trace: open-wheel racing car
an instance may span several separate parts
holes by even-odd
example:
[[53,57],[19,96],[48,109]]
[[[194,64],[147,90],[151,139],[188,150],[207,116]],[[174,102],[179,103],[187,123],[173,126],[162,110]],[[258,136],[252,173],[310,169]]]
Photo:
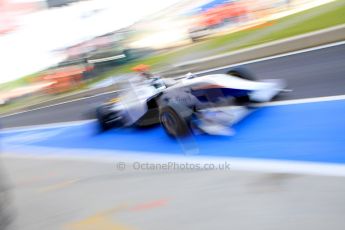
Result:
[[116,127],[143,126],[149,126],[154,124],[161,123],[167,134],[173,137],[182,137],[187,136],[193,133],[204,133],[220,135],[228,135],[233,133],[232,126],[243,118],[256,107],[256,104],[270,101],[281,92],[285,89],[285,85],[284,81],[275,79],[258,81],[246,70],[241,68],[229,70],[226,74],[214,74],[199,76],[190,73],[182,77],[174,79],[162,79],[153,77],[148,79],[135,82],[129,81],[125,89],[122,90],[118,97],[114,98],[106,103],[97,108],[97,118],[102,129],[105,130]]

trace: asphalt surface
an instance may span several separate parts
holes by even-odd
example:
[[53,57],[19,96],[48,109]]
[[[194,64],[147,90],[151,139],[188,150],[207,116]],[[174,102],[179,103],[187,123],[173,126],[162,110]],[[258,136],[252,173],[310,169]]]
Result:
[[[345,94],[345,67],[344,63],[345,59],[345,44],[333,47],[327,48],[264,61],[248,64],[243,66],[256,75],[257,79],[265,79],[274,78],[285,79],[289,88],[294,91],[277,99],[278,100],[284,100],[304,98],[339,95]],[[108,94],[68,103],[27,112],[2,118],[1,125],[4,128],[12,127],[44,124],[51,123],[91,119],[95,117],[95,108],[102,103],[116,94]],[[212,71],[206,74],[223,73],[229,70],[227,68],[215,71]]]
[[233,171],[230,165],[230,170],[186,171],[180,170],[137,170],[130,163],[120,170],[114,162],[103,163],[67,160],[29,159],[3,158],[12,186],[11,206],[15,209],[14,221],[10,229],[38,230],[43,229],[95,230],[158,229],[174,230],[179,229],[197,230],[208,229],[311,229],[315,230],[324,229],[343,230],[345,225],[344,212],[345,214],[345,177],[312,176],[293,174],[279,174]]

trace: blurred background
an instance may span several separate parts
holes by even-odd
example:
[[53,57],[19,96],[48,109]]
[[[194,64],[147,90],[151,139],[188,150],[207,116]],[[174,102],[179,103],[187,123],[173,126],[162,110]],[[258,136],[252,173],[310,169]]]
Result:
[[[133,229],[308,229],[344,229],[345,197],[344,165],[345,161],[344,111],[345,79],[345,0],[0,0],[0,121],[1,155],[0,186],[0,230],[15,229],[35,230],[60,229],[84,230]],[[204,73],[225,73],[231,66],[241,64],[255,73],[258,80],[277,78],[286,80],[291,93],[275,100],[272,107],[265,108],[237,128],[235,137],[200,136],[193,140],[203,158],[185,155],[180,144],[168,138],[156,127],[151,130],[130,130],[111,131],[101,134],[95,132],[95,107],[116,96],[122,82],[133,75],[132,68],[140,64],[148,65],[154,74],[163,78],[178,77],[189,72]],[[180,162],[230,162],[231,170],[135,170],[130,163],[137,160],[165,162],[174,160],[177,155]],[[118,161],[125,162],[125,170],[117,167]]]
[[[214,0],[180,1],[176,0],[156,1],[135,1],[117,2],[101,0],[75,1],[53,0],[55,1],[2,0],[0,4],[0,41],[1,55],[2,71],[0,83],[0,95],[1,113],[7,113],[16,111],[24,106],[33,105],[70,92],[103,87],[113,83],[111,79],[130,72],[131,67],[139,63],[149,64],[156,72],[169,71],[177,64],[232,51],[340,24],[344,21],[341,1],[321,0],[260,0],[256,1],[244,0]],[[322,17],[328,18],[326,22],[322,22]],[[330,13],[335,18],[329,19]],[[331,4],[323,5],[330,2],[335,2]]]

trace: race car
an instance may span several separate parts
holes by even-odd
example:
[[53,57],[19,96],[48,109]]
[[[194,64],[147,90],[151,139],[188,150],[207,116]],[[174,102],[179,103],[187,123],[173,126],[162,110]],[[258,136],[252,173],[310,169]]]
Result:
[[189,73],[182,77],[174,79],[163,79],[156,77],[148,78],[141,81],[129,81],[123,93],[97,108],[97,118],[103,131],[114,127],[147,126],[160,123],[168,135],[172,137],[183,137],[197,133],[204,133],[218,135],[230,135],[234,133],[232,126],[236,123],[241,120],[255,108],[257,103],[267,102],[271,100],[285,89],[285,82],[281,80],[275,79],[260,81],[256,81],[251,73],[242,68],[237,68],[231,70],[224,74],[214,74],[199,76]]

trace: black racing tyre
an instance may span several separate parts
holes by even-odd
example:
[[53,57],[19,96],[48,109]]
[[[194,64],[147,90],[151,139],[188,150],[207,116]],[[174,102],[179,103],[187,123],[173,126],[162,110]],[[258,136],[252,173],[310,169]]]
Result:
[[106,120],[105,108],[103,106],[96,108],[96,115],[99,125],[100,130],[102,131],[106,131],[110,129],[111,127],[110,122],[109,124]]
[[239,67],[235,68],[234,68],[228,71],[226,74],[230,75],[235,76],[242,79],[254,81],[256,80],[252,73],[247,70],[247,69]]
[[236,104],[242,106],[246,106],[250,104],[251,102],[249,95],[245,95],[243,96],[237,97],[235,101],[236,101]]
[[170,104],[160,108],[159,115],[160,121],[164,129],[168,135],[175,138],[180,137],[185,137],[191,135],[192,133],[190,126],[191,120],[193,113],[193,111],[189,108],[185,106],[178,104]]

